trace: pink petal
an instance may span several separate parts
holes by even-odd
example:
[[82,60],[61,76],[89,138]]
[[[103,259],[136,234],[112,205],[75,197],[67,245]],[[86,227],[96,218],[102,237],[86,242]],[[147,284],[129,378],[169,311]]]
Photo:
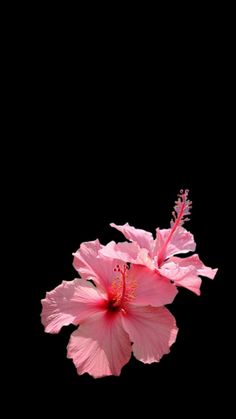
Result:
[[182,267],[186,267],[190,265],[194,266],[197,271],[198,275],[204,276],[209,278],[213,280],[218,270],[217,268],[213,269],[204,265],[197,254],[195,254],[191,256],[183,259],[177,257],[173,257],[171,260],[175,263]]
[[46,293],[46,298],[42,300],[41,299],[42,305],[41,321],[45,328],[45,332],[52,333],[58,333],[63,325],[64,326],[70,324],[76,325],[85,319],[99,311],[99,305],[101,305],[104,300],[97,290],[90,282],[80,279],[76,279],[72,281],[65,281],[53,290]]
[[175,285],[183,287],[193,292],[197,295],[200,295],[200,289],[202,281],[200,277],[199,277],[193,273],[191,273],[178,280],[174,281],[175,283]]
[[169,260],[163,264],[159,270],[160,274],[174,281],[175,285],[184,287],[192,291],[198,295],[200,295],[200,287],[202,282],[198,275],[206,276],[213,279],[218,269],[212,269],[205,266],[200,260],[198,255],[193,255],[184,259],[177,257],[173,257]]
[[110,258],[117,259],[121,260],[121,261],[133,263],[136,260],[140,250],[139,246],[135,243],[124,242],[118,243],[117,244],[113,241],[111,241],[99,251],[99,254]]
[[123,328],[120,314],[110,315],[106,313],[100,313],[97,315],[92,317],[80,326],[79,329],[72,333],[67,349],[68,349],[68,358],[72,358],[77,370],[78,374],[83,374],[87,372],[95,378],[111,375],[119,375],[122,367],[129,361],[131,354],[131,344],[128,335]]
[[107,290],[111,282],[114,275],[113,270],[116,263],[113,259],[109,259],[99,254],[99,250],[101,250],[103,246],[102,246],[97,239],[96,241],[82,243],[79,249],[76,253],[73,254],[74,256],[73,266],[80,274],[83,279],[92,279],[98,286],[104,290]]
[[178,291],[175,286],[171,284],[169,280],[160,276],[156,271],[151,270],[146,267],[138,265],[133,265],[128,273],[129,280],[133,280],[136,286],[134,293],[135,299],[130,303],[140,306],[144,306],[151,305],[157,307],[172,303]]
[[91,258],[97,259],[96,258],[98,255],[99,250],[103,247],[100,243],[98,239],[96,240],[82,243],[79,249],[72,255],[74,256],[73,263],[74,268],[80,273],[80,269],[82,273],[82,274],[87,277],[83,279],[86,279],[90,274],[90,270],[91,270],[89,262]]
[[[196,273],[196,269],[193,265],[189,264],[183,265],[182,264],[181,262],[185,260],[186,259],[176,258],[172,257],[165,262],[163,264],[158,270],[159,273],[163,276],[171,280],[176,281],[181,279],[187,275],[192,273]],[[178,264],[177,259],[179,259],[180,263],[179,262]],[[175,263],[174,259],[176,259]]]
[[[196,246],[193,235],[182,227],[178,227],[172,237],[166,248],[165,253],[165,259],[179,253],[187,253],[195,250]],[[156,246],[155,251],[157,255],[160,252],[170,233],[172,229],[156,229]]]
[[130,339],[133,343],[133,353],[137,359],[145,363],[151,363],[156,361],[158,362],[163,355],[169,353],[170,346],[175,342],[178,330],[176,326],[175,318],[172,315],[166,308],[144,307],[140,307],[130,306],[130,312],[122,318],[124,328],[130,336]]
[[123,233],[124,236],[129,240],[137,243],[140,247],[140,248],[144,248],[148,250],[150,252],[150,256],[152,254],[154,243],[153,237],[151,233],[141,229],[137,229],[131,226],[127,223],[125,225],[121,226],[111,223],[110,226],[113,227]]
[[144,265],[148,266],[153,269],[156,269],[148,253],[147,249],[142,249],[135,243],[123,242],[115,244],[114,240],[102,248],[99,252],[99,254],[104,256],[122,261],[126,263],[131,263]]

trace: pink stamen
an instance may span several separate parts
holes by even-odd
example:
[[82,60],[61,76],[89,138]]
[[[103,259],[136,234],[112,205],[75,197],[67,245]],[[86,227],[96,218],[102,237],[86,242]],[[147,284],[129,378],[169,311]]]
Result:
[[124,267],[123,271],[121,270],[120,270],[122,277],[123,284],[122,293],[120,303],[121,305],[124,300],[126,289],[126,275],[127,265],[123,265],[123,269]]
[[122,284],[122,291],[120,296],[119,294],[119,296],[113,304],[113,307],[121,306],[125,299],[126,293],[126,274],[128,267],[127,265],[123,265],[123,269],[119,266],[121,265],[117,265],[117,271],[120,272],[121,276]]
[[186,191],[180,190],[180,194],[177,195],[178,197],[177,201],[175,201],[174,211],[172,212],[173,218],[173,220],[171,220],[171,230],[158,256],[158,266],[160,266],[164,260],[165,258],[165,253],[167,246],[176,230],[178,226],[184,225],[182,224],[190,219],[189,218],[185,216],[190,215],[190,211],[192,207],[192,202],[187,199],[188,197],[189,190],[184,190]]

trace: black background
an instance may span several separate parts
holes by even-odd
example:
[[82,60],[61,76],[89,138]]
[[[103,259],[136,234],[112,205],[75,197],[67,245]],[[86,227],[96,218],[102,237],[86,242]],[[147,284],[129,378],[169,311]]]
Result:
[[[21,403],[30,410],[28,398],[35,403],[37,411],[52,413],[63,411],[80,415],[82,409],[108,416],[133,413],[144,407],[147,414],[174,411],[188,416],[209,407],[216,407],[222,403],[229,367],[227,312],[230,280],[225,271],[227,246],[226,229],[231,214],[228,187],[233,174],[231,159],[232,108],[230,104],[230,88],[231,55],[221,40],[207,43],[193,37],[189,42],[185,33],[179,42],[173,35],[166,48],[159,42],[157,55],[152,53],[155,46],[140,42],[118,50],[118,40],[105,45],[92,38],[88,49],[83,37],[78,47],[72,43],[73,35],[70,31],[65,39],[63,31],[44,33],[45,27],[31,39],[31,30],[26,32],[23,48],[16,48],[19,53],[17,63],[19,71],[15,89],[17,116],[14,123],[23,140],[13,149],[16,157],[18,152],[25,157],[18,162],[20,169],[11,192],[17,202],[21,233],[18,237],[17,248],[25,254],[19,267],[24,280],[20,318],[26,326],[20,325],[19,337],[21,341],[23,376],[27,374],[27,389]],[[72,254],[82,242],[99,238],[102,243],[122,240],[122,235],[109,227],[109,222],[126,223],[154,232],[156,227],[168,228],[174,201],[180,188],[189,188],[193,206],[191,221],[185,226],[194,234],[197,244],[197,253],[206,265],[220,268],[215,280],[203,279],[202,294],[199,298],[183,288],[169,308],[176,318],[179,329],[178,337],[169,355],[164,356],[160,363],[145,365],[133,358],[123,369],[120,377],[109,377],[95,380],[88,375],[78,376],[71,360],[66,359],[66,348],[73,326],[64,327],[58,335],[45,334],[40,322],[41,298],[63,280],[71,280],[77,275],[72,266]],[[29,339],[23,342],[22,328]],[[24,238],[25,246],[21,242],[20,237]]]

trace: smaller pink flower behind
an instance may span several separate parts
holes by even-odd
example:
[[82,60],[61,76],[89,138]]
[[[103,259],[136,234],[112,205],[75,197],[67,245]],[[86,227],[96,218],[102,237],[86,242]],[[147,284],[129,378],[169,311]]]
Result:
[[181,191],[175,204],[173,215],[173,219],[171,222],[171,228],[167,229],[156,229],[156,239],[154,240],[151,233],[140,229],[136,229],[127,223],[121,227],[113,223],[110,225],[123,233],[126,238],[133,243],[120,243],[110,242],[98,252],[104,256],[113,258],[118,257],[125,262],[129,262],[133,264],[146,266],[150,270],[155,271],[157,281],[162,277],[167,278],[175,283],[175,285],[187,288],[198,295],[200,295],[201,278],[199,276],[206,276],[213,280],[218,269],[212,269],[204,265],[196,254],[184,259],[173,255],[189,253],[195,251],[196,247],[193,236],[189,231],[182,227],[183,223],[188,220],[187,216],[189,215],[192,203],[188,199],[188,191]]
[[[58,333],[63,326],[70,324],[79,325],[78,329],[72,333],[67,349],[68,357],[72,359],[79,374],[88,373],[96,378],[111,375],[119,375],[122,367],[129,361],[132,351],[137,359],[145,363],[158,362],[163,355],[169,353],[170,346],[175,342],[178,330],[173,316],[163,305],[172,302],[177,292],[175,287],[165,278],[160,278],[157,285],[155,273],[144,266],[140,269],[135,265],[130,268],[122,262],[99,255],[99,251],[104,247],[97,241],[84,243],[74,255],[74,266],[83,278],[64,282],[46,295],[42,302],[43,307],[41,317],[47,333]],[[93,280],[94,284],[89,281]]]

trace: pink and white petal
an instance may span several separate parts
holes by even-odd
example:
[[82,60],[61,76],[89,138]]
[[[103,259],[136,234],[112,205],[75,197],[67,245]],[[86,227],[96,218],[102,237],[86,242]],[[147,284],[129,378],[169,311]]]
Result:
[[103,247],[102,246],[98,239],[94,241],[85,242],[80,245],[80,248],[72,255],[74,256],[73,263],[74,268],[79,272],[83,279],[89,279],[96,275],[94,271],[94,267],[90,265],[92,260],[97,258],[99,250]]
[[[160,273],[159,274],[171,280],[175,281],[181,279],[187,275],[187,274],[194,273],[198,274],[197,273],[195,266],[194,266],[190,264],[183,264],[180,262],[186,259],[176,258],[172,257],[162,264],[162,266],[156,270]],[[177,259],[179,259],[180,263],[177,262]]]
[[153,259],[150,257],[148,252],[147,249],[140,249],[140,251],[137,258],[135,262],[132,262],[136,264],[145,266],[152,270],[155,270],[156,268],[156,264],[155,259]]
[[171,260],[175,263],[182,267],[186,267],[191,265],[194,266],[197,271],[197,274],[203,276],[207,277],[213,280],[218,270],[217,268],[213,269],[204,265],[197,254],[195,254],[191,256],[183,259],[182,258],[174,257]]
[[154,264],[148,253],[148,249],[142,249],[135,243],[123,242],[115,244],[114,240],[102,248],[99,252],[100,255],[111,258],[116,259],[123,262],[128,263],[144,265],[150,267],[150,269],[155,269]]
[[162,307],[158,308],[154,307],[140,307],[130,306],[130,310],[122,318],[124,328],[129,335],[130,339],[133,343],[133,352],[135,357],[139,360],[145,363],[159,362],[162,356],[170,352],[170,346],[175,342],[178,330],[174,317],[166,308]]
[[175,285],[184,287],[190,290],[198,295],[200,295],[201,280],[198,275],[209,277],[210,279],[214,279],[218,269],[213,269],[205,266],[200,259],[198,255],[193,255],[184,259],[176,257],[172,257],[170,260],[163,264],[159,271],[161,274],[174,281]]
[[122,325],[121,317],[119,313],[112,315],[104,312],[94,316],[80,326],[79,329],[72,333],[67,349],[68,351],[68,358],[72,358],[77,370],[78,374],[90,373],[94,378],[98,378],[111,375],[120,375],[121,369],[129,360],[131,355],[131,345],[129,337]]
[[135,284],[134,297],[134,300],[130,302],[138,306],[144,306],[151,305],[157,307],[172,303],[178,291],[175,285],[171,284],[170,281],[165,278],[160,276],[156,271],[151,270],[146,267],[138,265],[132,265],[131,269],[128,272],[128,283]]
[[79,249],[76,253],[73,253],[74,257],[73,264],[74,268],[78,271],[83,279],[92,279],[101,289],[106,290],[110,286],[113,276],[113,269],[115,265],[115,261],[111,259],[106,258],[99,254],[99,252],[103,247],[98,240],[82,243]]
[[76,279],[72,281],[64,281],[57,287],[51,291],[46,293],[46,298],[41,300],[42,306],[41,321],[45,328],[45,332],[52,333],[58,333],[63,326],[71,324],[77,325],[85,319],[101,310],[101,307],[104,300],[102,296],[94,286],[90,282],[80,279]]
[[141,229],[137,229],[127,223],[121,226],[113,223],[111,223],[110,226],[118,230],[129,240],[137,243],[140,247],[140,248],[144,248],[148,250],[150,253],[151,256],[152,254],[154,245],[154,241],[153,237],[151,233]]
[[159,271],[167,273],[167,269],[170,273],[170,275],[165,275],[171,279],[176,279],[180,278],[184,276],[189,272],[194,272],[198,275],[205,276],[213,280],[218,270],[219,269],[213,269],[204,265],[197,254],[185,258],[173,257],[163,265]]
[[[191,251],[195,251],[196,247],[196,243],[194,242],[194,238],[192,234],[188,231],[182,227],[178,227],[174,233],[170,241],[167,245],[164,256],[164,260],[176,254],[183,253],[187,253]],[[172,229],[156,229],[156,246],[155,251],[157,254],[160,253]]]
[[166,262],[158,269],[159,273],[165,277],[173,281],[176,286],[180,286],[188,289],[198,295],[200,295],[201,280],[198,276],[198,273],[196,268],[194,265],[183,262],[189,258],[182,259],[176,257],[172,257]]
[[201,292],[200,293],[200,289],[202,281],[200,277],[193,273],[190,273],[180,279],[174,280],[175,285],[183,287],[193,292],[197,295],[199,296]]
[[139,246],[135,243],[125,242],[117,243],[117,244],[113,241],[111,241],[99,251],[99,254],[113,259],[118,259],[124,262],[134,263],[137,259],[140,250]]

